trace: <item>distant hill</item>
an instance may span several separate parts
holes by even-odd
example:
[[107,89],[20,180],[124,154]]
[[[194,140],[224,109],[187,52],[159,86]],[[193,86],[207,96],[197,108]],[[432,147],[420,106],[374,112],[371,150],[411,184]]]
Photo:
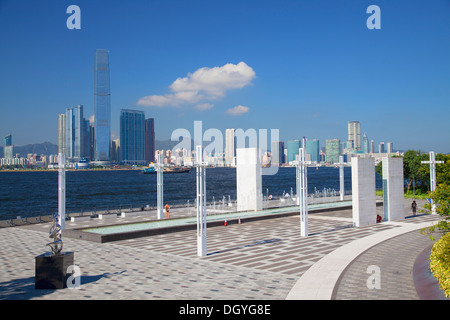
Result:
[[[28,154],[47,155],[54,154],[58,154],[58,146],[52,143],[48,142],[43,142],[45,143],[35,144],[30,144],[22,146],[14,146],[14,155],[19,154],[21,158],[22,157],[27,157]],[[3,158],[4,154],[3,151],[3,147],[0,147],[0,154]]]
[[[179,143],[178,141],[164,140],[155,140],[155,150],[170,150],[174,147]],[[193,150],[193,143],[191,139],[191,150]]]
[[[22,146],[14,146],[14,155],[18,154],[22,157],[27,157],[28,154],[47,155],[54,154],[58,154],[58,145],[54,144],[50,142],[45,142],[38,144],[30,144]],[[155,140],[156,150],[160,150],[162,149],[167,150],[171,149],[180,142],[168,140]],[[0,157],[4,157],[3,147],[4,146],[0,146]],[[193,145],[193,143],[190,144]]]

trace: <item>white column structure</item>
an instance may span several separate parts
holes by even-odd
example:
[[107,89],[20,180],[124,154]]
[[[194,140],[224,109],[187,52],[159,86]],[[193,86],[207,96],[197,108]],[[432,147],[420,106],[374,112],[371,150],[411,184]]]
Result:
[[375,173],[374,158],[366,158],[354,157],[351,159],[352,171],[352,205],[353,225],[357,227],[373,224],[376,224],[376,197],[375,193],[376,189],[375,182]]
[[66,188],[65,159],[65,153],[59,153],[58,158],[58,195],[58,223],[61,227],[61,231],[65,228],[65,224],[66,202]]
[[300,193],[299,199],[300,213],[300,233],[303,238],[308,236],[308,198],[307,175],[307,165],[311,163],[310,161],[306,161],[306,148],[299,148],[299,154],[298,163],[296,164],[298,172],[297,176],[299,180],[298,184]]
[[158,153],[157,158],[156,168],[157,174],[157,218],[158,220],[163,219],[163,212],[164,208],[163,203],[163,172],[164,168],[163,159],[163,155]]
[[236,171],[237,193],[237,211],[257,211],[262,209],[262,176],[261,178],[262,168],[259,156],[259,149],[255,148],[238,148],[236,151],[236,158],[237,162]]
[[344,185],[344,158],[341,154],[341,156],[339,156],[339,167],[340,185],[340,200],[343,201],[344,199],[345,190]]
[[196,201],[197,225],[197,252],[198,256],[207,256],[207,241],[206,234],[207,230],[206,217],[206,164],[203,160],[203,150],[201,144],[196,147],[196,188],[197,192]]
[[383,194],[384,220],[389,221],[403,220],[405,218],[404,199],[404,188],[403,165],[403,158],[392,158],[388,157],[382,159]]
[[[443,161],[436,161],[435,158],[435,154],[432,150],[429,153],[429,161],[421,161],[422,164],[429,164],[430,166],[430,191],[432,192],[436,190],[436,164],[440,164],[445,162]],[[432,214],[436,214],[436,204],[432,202]]]

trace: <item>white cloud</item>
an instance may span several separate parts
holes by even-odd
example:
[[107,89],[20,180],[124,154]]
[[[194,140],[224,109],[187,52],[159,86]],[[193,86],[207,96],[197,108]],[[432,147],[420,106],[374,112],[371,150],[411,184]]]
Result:
[[243,114],[249,112],[250,108],[245,106],[239,105],[232,108],[231,108],[227,110],[226,111],[227,114],[235,116]]
[[170,86],[172,93],[161,95],[153,95],[140,98],[137,103],[137,105],[162,107],[171,106],[179,106],[183,104],[190,104],[197,103],[203,100],[214,100],[224,96],[226,91],[232,89],[237,89],[242,88],[250,84],[255,77],[255,71],[244,62],[239,62],[237,65],[230,63],[223,66],[210,68],[204,67],[197,70],[193,73],[189,73],[186,77],[176,79]]
[[201,104],[197,104],[194,108],[198,110],[202,110],[202,111],[211,109],[214,105],[215,104],[209,103],[203,103]]

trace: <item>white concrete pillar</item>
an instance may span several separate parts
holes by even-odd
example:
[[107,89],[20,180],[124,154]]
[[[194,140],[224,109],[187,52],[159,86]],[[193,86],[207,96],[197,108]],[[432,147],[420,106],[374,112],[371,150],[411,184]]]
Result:
[[352,171],[352,201],[353,221],[353,225],[358,227],[372,224],[376,224],[376,197],[375,193],[376,189],[375,184],[375,173],[374,158],[366,158],[354,157],[351,159]]
[[257,211],[262,209],[262,179],[261,174],[262,170],[261,163],[259,156],[259,149],[255,148],[238,148],[236,151],[237,168],[236,169],[237,195],[237,211]]
[[384,220],[390,221],[401,220],[405,219],[404,204],[404,189],[403,166],[403,158],[389,158],[382,158],[383,193],[384,215]]

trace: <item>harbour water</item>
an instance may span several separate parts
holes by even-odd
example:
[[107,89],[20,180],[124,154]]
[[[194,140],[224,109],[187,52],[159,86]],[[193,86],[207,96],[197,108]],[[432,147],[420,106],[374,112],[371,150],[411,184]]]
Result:
[[[127,170],[83,171],[66,171],[66,208],[67,213],[74,212],[148,206],[156,207],[156,174],[142,174],[140,170]],[[58,173],[54,171],[38,171],[34,172],[0,172],[0,220],[12,219],[18,216],[25,217],[30,217],[42,215],[51,215],[57,212],[58,200]],[[164,201],[172,205],[194,205],[196,195],[195,182],[195,168],[187,173],[180,173],[164,174]],[[208,202],[236,199],[236,170],[232,168],[208,168],[206,174],[206,190]],[[339,193],[339,169],[332,167],[313,167],[308,169],[308,194]],[[295,193],[296,179],[295,168],[291,167],[280,168],[276,175],[262,176],[262,190],[264,196],[279,197],[286,193]],[[346,191],[351,192],[351,168],[345,167],[344,174]],[[382,187],[381,178],[377,174],[376,181],[377,189]]]

